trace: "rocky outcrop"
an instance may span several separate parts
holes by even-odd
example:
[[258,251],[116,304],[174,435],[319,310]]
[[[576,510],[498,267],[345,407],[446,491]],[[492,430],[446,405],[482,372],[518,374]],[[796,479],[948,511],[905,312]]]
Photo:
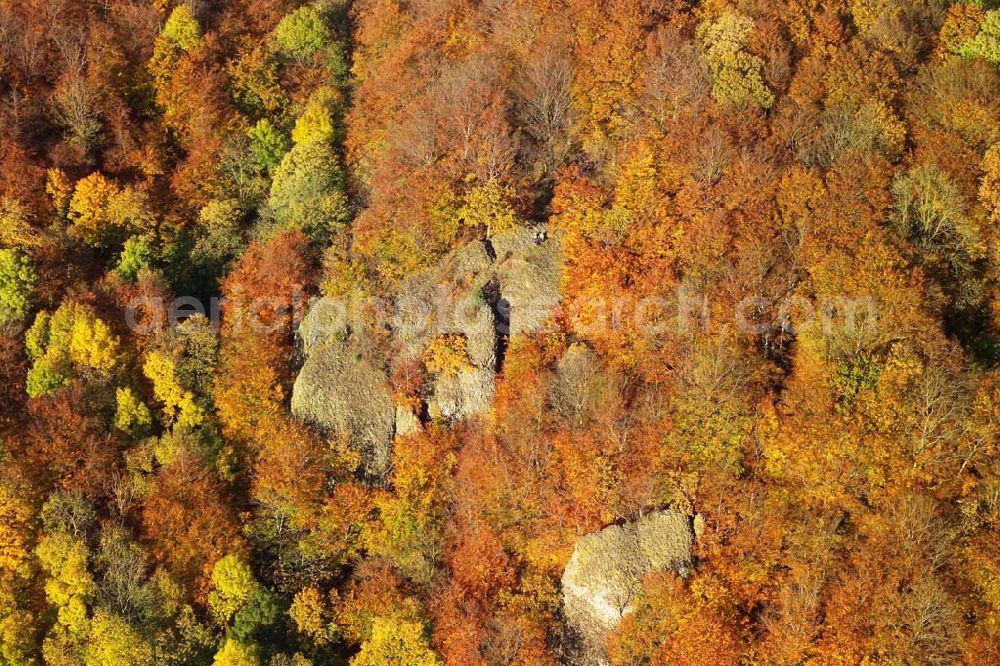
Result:
[[485,294],[489,292],[493,263],[484,243],[477,241],[467,245],[443,260],[441,264],[413,275],[401,287],[392,319],[393,340],[396,362],[410,362],[420,358],[433,338],[445,335],[458,335],[463,339],[470,366],[453,374],[432,378],[427,404],[429,415],[452,421],[470,417],[487,411],[492,401],[497,361],[497,327],[493,309]]
[[484,295],[491,276],[492,261],[483,242],[475,241],[447,257],[438,265],[415,273],[402,284],[395,300],[392,320],[393,342],[402,360],[418,359],[432,338],[449,333],[457,333],[465,338],[467,351],[471,362],[478,367],[488,367],[495,364],[496,333],[493,312]]
[[408,407],[397,404],[395,415],[395,434],[398,436],[407,436],[419,432],[421,428],[421,423],[418,416]]
[[320,299],[305,317],[299,329],[305,355],[305,361],[293,386],[291,405],[292,413],[331,435],[348,436],[352,445],[361,455],[361,472],[363,477],[373,483],[382,483],[389,472],[391,448],[396,419],[396,411],[385,374],[357,355],[351,345],[346,320],[341,327],[335,304]]
[[605,641],[608,634],[632,608],[633,601],[641,590],[643,578],[652,571],[672,570],[686,576],[692,564],[693,529],[691,518],[672,509],[651,514],[627,525],[614,525],[583,537],[578,541],[562,578],[563,615],[565,626],[567,663],[577,666],[602,666],[606,664]]
[[452,374],[435,378],[432,393],[428,400],[428,412],[433,416],[442,418],[449,421],[455,421],[487,412],[490,408],[495,389],[495,371],[489,367],[473,367],[460,370]]
[[529,333],[544,325],[552,310],[561,300],[560,286],[562,257],[558,238],[549,238],[542,227],[525,227],[495,236],[492,240],[492,248],[496,257],[495,272],[500,297],[498,307],[507,314],[505,333],[512,336],[522,333]]
[[[459,336],[463,341],[468,366],[432,378],[425,396],[426,415],[452,422],[483,414],[490,409],[508,335],[532,332],[544,324],[559,301],[561,246],[557,238],[549,238],[542,227],[523,227],[494,236],[490,241],[473,241],[436,264],[409,277],[394,293],[390,318],[378,324],[378,335],[358,317],[351,304],[325,298],[315,302],[299,326],[304,362],[292,391],[292,413],[332,435],[347,435],[362,456],[362,473],[369,481],[383,482],[390,468],[393,438],[419,431],[421,411],[395,405],[388,383],[390,374],[420,360],[430,341],[438,336]],[[377,337],[379,354],[367,353],[368,358],[386,358],[381,368],[363,358],[359,351]]]
[[542,326],[560,300],[559,288],[561,251],[558,239],[549,238],[542,227],[522,227],[494,236],[489,242],[475,241],[448,256],[439,264],[411,276],[400,288],[392,323],[397,362],[404,362],[419,358],[433,337],[452,334],[463,338],[470,366],[455,373],[433,378],[427,402],[428,414],[454,422],[487,412],[492,404],[496,374],[502,362],[507,338],[512,335],[532,332]]
[[555,411],[573,424],[580,426],[605,409],[616,388],[605,370],[598,354],[583,344],[574,342],[566,351],[557,363],[555,377],[549,388],[549,401]]

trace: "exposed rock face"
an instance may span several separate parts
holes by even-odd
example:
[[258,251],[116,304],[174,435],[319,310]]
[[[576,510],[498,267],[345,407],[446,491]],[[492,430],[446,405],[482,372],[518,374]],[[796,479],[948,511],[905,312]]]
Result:
[[574,343],[567,350],[557,363],[555,379],[549,390],[549,399],[556,412],[573,422],[581,425],[605,408],[609,399],[617,387],[613,386],[604,372],[602,362],[597,353],[580,343]]
[[388,323],[388,349],[381,349],[387,367],[376,367],[356,353],[366,333],[345,304],[328,298],[316,302],[298,327],[305,360],[292,392],[292,413],[331,434],[347,435],[362,455],[362,471],[368,481],[383,482],[391,466],[390,456],[393,436],[410,434],[422,427],[416,413],[406,408],[396,408],[388,383],[389,372],[419,360],[433,337],[456,334],[463,339],[470,366],[447,376],[433,377],[426,400],[427,413],[451,422],[482,414],[490,410],[506,336],[538,330],[560,299],[561,244],[557,238],[549,238],[541,227],[524,227],[497,235],[489,242],[475,241],[447,256],[438,264],[412,275],[394,294],[392,315]]
[[410,408],[401,405],[397,405],[395,415],[395,434],[398,436],[406,436],[420,431],[421,425],[419,418]]
[[471,363],[484,368],[495,363],[496,332],[493,312],[483,295],[490,278],[491,260],[483,243],[475,240],[444,259],[439,265],[419,271],[406,280],[398,291],[392,323],[394,342],[405,360],[418,358],[433,337],[448,333],[458,333],[464,337]]
[[491,406],[495,388],[495,372],[492,368],[475,367],[461,370],[452,375],[439,377],[435,380],[433,393],[428,402],[429,413],[433,416],[439,416],[447,420],[458,420],[487,412]]
[[641,590],[643,578],[650,572],[672,570],[685,576],[692,563],[693,532],[690,517],[673,510],[665,510],[644,517],[633,523],[621,526],[613,525],[579,539],[562,578],[563,612],[567,635],[567,663],[577,666],[602,666],[608,663],[604,646],[607,635],[632,608],[632,601]]
[[542,227],[524,227],[495,235],[489,243],[478,241],[469,244],[444,259],[440,264],[412,275],[400,289],[392,324],[399,361],[417,359],[434,336],[458,333],[464,340],[471,367],[450,376],[434,378],[428,403],[428,413],[449,420],[458,420],[485,413],[492,403],[496,375],[507,336],[534,331],[543,325],[561,296],[559,288],[561,249],[558,239],[547,238]]
[[329,343],[344,343],[348,336],[348,314],[336,300],[321,298],[314,301],[299,325],[298,334],[303,346],[303,352],[308,356],[315,348],[320,348]]
[[495,271],[501,301],[500,308],[509,312],[508,331],[510,336],[534,331],[544,324],[552,310],[561,300],[560,286],[562,257],[558,238],[548,238],[542,227],[524,227],[496,236],[491,240],[496,258]]
[[340,327],[327,301],[320,299],[304,319],[299,331],[306,359],[293,387],[290,407],[295,415],[315,425],[329,434],[349,436],[352,444],[361,454],[363,476],[374,484],[384,481],[390,466],[391,444],[395,426],[396,412],[385,374],[357,356],[348,341],[346,322]]

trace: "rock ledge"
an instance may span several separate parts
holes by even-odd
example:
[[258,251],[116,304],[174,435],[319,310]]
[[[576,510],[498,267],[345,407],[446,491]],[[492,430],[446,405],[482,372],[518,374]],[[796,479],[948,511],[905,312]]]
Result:
[[631,612],[634,598],[641,591],[643,578],[651,572],[671,570],[686,576],[692,564],[692,546],[694,537],[691,518],[675,510],[664,510],[643,517],[632,523],[611,526],[583,537],[578,541],[562,578],[563,614],[565,623],[567,663],[579,666],[603,666],[608,664],[604,645],[607,634],[615,628],[625,614]]

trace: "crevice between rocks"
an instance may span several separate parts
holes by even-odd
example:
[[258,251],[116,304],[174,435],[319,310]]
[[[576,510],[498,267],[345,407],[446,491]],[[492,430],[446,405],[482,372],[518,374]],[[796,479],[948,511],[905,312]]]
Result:
[[[509,341],[511,307],[509,301],[502,296],[498,279],[494,277],[482,287],[483,300],[493,312],[495,340],[495,372],[499,374],[502,369]],[[488,252],[492,253],[492,246],[488,245]]]

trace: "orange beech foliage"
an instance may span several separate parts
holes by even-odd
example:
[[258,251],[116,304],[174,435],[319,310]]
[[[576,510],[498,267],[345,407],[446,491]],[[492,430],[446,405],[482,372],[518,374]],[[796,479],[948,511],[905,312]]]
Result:
[[157,472],[151,483],[149,496],[143,505],[142,522],[152,553],[175,575],[201,598],[206,592],[212,565],[225,554],[242,551],[246,547],[237,525],[235,513],[212,469],[195,454],[181,451],[177,458]]
[[14,441],[14,446],[23,447],[20,452],[28,462],[33,473],[38,475],[46,484],[96,497],[103,493],[118,463],[119,444],[115,436],[104,428],[99,418],[89,412],[88,398],[80,388],[68,388],[46,397],[31,400],[28,406],[29,423],[25,436]]
[[307,239],[300,230],[280,233],[265,244],[252,244],[223,285],[224,302],[220,374],[214,389],[214,397],[224,429],[234,437],[260,447],[268,441],[270,420],[280,418],[291,381],[290,372],[293,327],[302,313],[310,284]]
[[850,555],[837,580],[833,582],[826,613],[826,624],[819,641],[818,653],[833,659],[856,659],[865,654],[882,654],[891,659],[920,652],[930,661],[944,663],[957,657],[961,640],[956,607],[943,582],[934,572],[947,544],[946,528],[934,514],[933,504],[921,496],[908,494],[895,499],[884,515],[870,517],[858,524],[861,540],[858,551]]
[[256,464],[253,494],[259,501],[285,509],[293,508],[296,521],[306,526],[315,526],[324,493],[324,485],[327,475],[321,460],[322,445],[312,433],[293,421],[275,419],[267,422],[269,433],[268,445],[262,448]]
[[465,664],[491,663],[500,659],[515,663],[556,663],[545,647],[545,633],[551,626],[551,617],[541,617],[531,605],[538,602],[533,590],[514,590],[516,575],[510,555],[506,552],[495,531],[479,520],[459,526],[449,558],[449,567],[452,576],[450,586],[442,595],[448,602],[436,608],[434,641],[448,663]]
[[[686,576],[654,571],[605,641],[614,664],[992,664],[1000,661],[1000,469],[995,462],[1000,428],[1000,234],[1000,12],[993,3],[920,0],[702,0],[355,0],[248,0],[237,2],[27,0],[0,5],[0,532],[0,664],[373,663],[555,665],[565,656],[560,579],[580,536],[669,507],[688,516],[696,537]],[[397,411],[388,479],[376,488],[359,477],[358,432],[330,438],[292,415],[288,399],[302,359],[294,336],[310,295],[356,292],[390,303],[408,278],[475,240],[500,254],[512,230],[528,226],[537,243],[496,258],[497,278],[475,295],[498,309],[552,278],[562,304],[542,327],[498,340],[496,368],[470,368],[475,337],[447,327],[428,333],[438,357],[407,353],[392,326],[347,332],[347,343],[393,390]],[[220,331],[138,317],[146,332],[125,326],[130,302],[225,296]],[[493,397],[481,413],[448,420],[431,408],[448,382]]]
[[20,341],[15,338],[6,336],[0,336],[0,382],[0,418],[4,423],[8,423],[15,419],[21,412],[25,400],[24,377],[28,368],[27,359]]
[[481,650],[487,634],[486,623],[482,607],[472,599],[464,596],[461,586],[456,584],[441,593],[443,604],[435,615],[435,645],[442,656],[450,663],[466,665],[481,664],[484,660]]
[[609,642],[611,662],[615,664],[650,663],[667,666],[710,662],[718,664],[733,665],[740,663],[740,641],[737,629],[730,624],[724,614],[713,607],[712,593],[710,580],[696,579],[686,583],[672,574],[650,576],[644,587],[644,596],[635,612],[627,616]]
[[[566,287],[567,310],[571,325],[593,338],[614,360],[627,366],[634,365],[649,347],[636,323],[643,323],[636,315],[635,302],[646,297],[661,297],[671,293],[673,284],[670,258],[677,230],[654,213],[656,221],[648,234],[640,237],[625,231],[636,219],[629,202],[609,202],[607,194],[582,179],[578,181],[568,179],[558,185],[553,203],[556,226],[565,232],[566,263],[563,280]],[[613,298],[626,294],[635,295],[624,301],[616,314]],[[637,186],[652,189],[655,185],[648,170],[642,176],[649,180]],[[655,325],[657,316],[669,317],[669,312],[650,312],[649,321]],[[650,276],[656,276],[656,281],[645,282]]]
[[[40,201],[43,190],[39,186],[44,178],[43,170],[32,163],[22,147],[15,143],[13,134],[5,133],[0,142],[0,164],[8,175],[0,187],[3,196],[20,199],[30,203],[36,203]],[[6,120],[5,124],[10,124],[13,120]]]
[[496,533],[487,525],[480,522],[473,522],[467,525],[460,524],[457,528],[456,542],[449,558],[453,581],[462,588],[466,595],[483,602],[494,596],[500,588],[509,586],[512,582],[514,573],[510,565],[510,559]]
[[576,22],[575,56],[578,62],[578,74],[574,81],[573,101],[580,107],[583,140],[605,145],[615,139],[628,135],[639,86],[641,53],[652,16],[639,0],[619,0],[611,3],[596,5],[584,2],[571,3],[571,12]]
[[185,202],[191,211],[207,203],[217,192],[213,187],[222,144],[219,129],[233,122],[225,107],[223,81],[217,68],[205,63],[183,59],[170,81],[171,89],[169,93],[183,107],[178,110],[176,123],[182,144],[186,150],[186,157],[176,168],[171,178],[171,187],[178,199]]
[[351,579],[344,587],[342,592],[330,594],[334,605],[334,623],[341,634],[351,643],[359,643],[370,633],[373,621],[378,617],[395,617],[408,620],[420,620],[420,612],[414,598],[406,596],[402,581],[386,565],[373,561],[360,563]]

